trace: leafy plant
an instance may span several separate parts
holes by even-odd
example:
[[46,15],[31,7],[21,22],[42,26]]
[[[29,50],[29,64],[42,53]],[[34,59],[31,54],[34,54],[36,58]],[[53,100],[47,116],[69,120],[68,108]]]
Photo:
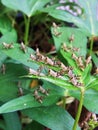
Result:
[[[1,9],[3,13],[0,16],[0,31],[1,35],[0,40],[0,80],[0,113],[2,117],[0,120],[0,128],[6,130],[16,129],[21,130],[30,129],[34,128],[35,130],[39,129],[43,130],[45,126],[53,130],[78,130],[82,129],[78,125],[83,106],[90,112],[98,114],[98,107],[97,103],[98,95],[98,71],[92,73],[93,65],[98,68],[98,59],[93,51],[94,37],[97,37],[97,13],[95,9],[97,5],[97,0],[93,1],[87,0],[79,1],[77,4],[72,2],[66,2],[62,4],[57,3],[57,1],[47,0],[43,1],[39,0],[20,1],[16,0],[1,0],[1,4],[3,4]],[[51,29],[51,34],[54,41],[55,51],[54,56],[50,53],[43,54],[37,47],[36,51],[29,47],[30,43],[29,36],[31,28],[30,29],[32,17],[36,16],[36,21],[44,14],[42,13],[47,13],[54,18],[59,19],[58,22],[62,24],[57,25],[53,22]],[[24,23],[20,23],[19,26],[22,30],[22,25],[25,25],[25,32],[23,29],[24,34],[23,38],[25,43],[19,43],[17,32],[19,34],[13,23],[17,23],[16,18],[20,13],[16,11],[21,11],[22,21]],[[79,104],[75,120],[67,110],[67,105],[75,101],[78,98]],[[82,11],[81,15],[75,16],[67,11],[60,10],[56,7],[63,6],[69,6],[74,12],[74,7],[79,7]],[[61,20],[74,23],[78,27],[70,27],[66,26],[64,22],[60,21]],[[98,123],[88,121],[89,128],[93,128],[97,126]],[[21,121],[26,124],[28,123],[30,124],[23,128]],[[90,49],[86,46],[89,38],[90,44]],[[51,22],[54,20],[49,17],[49,21]],[[45,36],[49,36],[50,38],[50,34],[45,34]],[[15,14],[12,12],[15,11]],[[50,25],[47,28],[49,29]],[[92,59],[94,63],[92,63]],[[45,19],[42,20],[45,21]]]

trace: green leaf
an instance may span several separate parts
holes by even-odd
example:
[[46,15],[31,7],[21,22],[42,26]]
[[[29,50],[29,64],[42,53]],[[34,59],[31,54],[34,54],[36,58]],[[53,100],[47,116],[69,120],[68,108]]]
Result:
[[[84,103],[83,104],[87,109],[88,110],[91,112],[97,113],[98,115],[98,92],[92,89],[90,89],[86,91],[84,97]],[[75,91],[74,92],[70,91],[70,93],[69,91],[70,95],[78,99],[79,101],[80,97],[80,93]]]
[[28,47],[26,49],[27,52],[25,53],[22,51],[19,44],[14,43],[13,46],[14,44],[14,48],[8,49],[4,49],[2,44],[0,44],[0,49],[4,54],[13,59],[19,62],[20,63],[22,63],[24,65],[34,69],[38,68],[38,65],[36,63],[32,62],[29,61],[31,52],[33,54],[34,53],[33,49],[32,49]]
[[1,17],[0,18],[0,31],[3,35],[11,31],[12,29],[12,24],[10,20],[9,21],[8,17],[3,16]]
[[98,1],[96,0],[94,2],[90,0],[81,0],[83,1],[78,1],[78,3],[84,10],[84,12],[81,17],[77,17],[71,14],[64,10],[59,10],[56,8],[54,7],[56,6],[51,6],[44,9],[43,8],[43,12],[47,12],[49,15],[53,17],[64,21],[71,22],[73,23],[81,29],[81,31],[85,32],[86,34],[86,35],[90,36],[93,35],[97,36],[98,34],[98,29],[95,28],[98,26],[97,10],[97,7]]
[[55,93],[56,94],[51,93],[53,94],[50,93],[50,95],[46,97],[44,97],[43,102],[42,104],[37,101],[36,100],[33,96],[33,94],[28,94],[24,96],[14,99],[6,103],[0,107],[0,113],[6,113],[15,111],[24,109],[29,108],[43,106],[47,106],[51,105],[57,101],[60,97],[61,96],[59,96]]
[[[57,106],[50,106],[48,107],[33,108],[31,109],[23,110],[23,114],[27,115],[28,116],[34,120],[35,120],[44,125],[53,130],[72,130],[72,129],[74,122],[73,118],[68,114],[68,112],[61,108]],[[77,130],[80,130],[79,126],[78,128],[77,126]]]
[[32,75],[29,75],[25,76],[22,77],[34,78],[41,79],[41,80],[45,80],[54,84],[66,90],[66,89],[71,90],[79,90],[79,88],[75,86],[74,86],[70,83],[68,82],[68,78],[66,81],[66,79],[62,77],[63,78],[59,78],[50,76],[38,76]]
[[16,0],[10,1],[12,0],[1,0],[2,4],[3,4],[8,7],[14,10],[18,10],[23,12],[24,13],[29,17],[32,17],[30,16],[35,15],[36,12],[41,9],[49,2],[51,1],[49,0],[43,0],[45,1],[39,0],[28,0],[30,1],[26,0],[24,1]]
[[[86,48],[87,40],[86,36],[80,31],[78,30],[80,29],[74,28],[65,27],[61,27],[55,28],[55,27],[51,29],[52,33],[52,34],[56,48],[57,52],[59,50],[62,43],[64,43],[69,46],[74,46],[72,47],[80,48],[80,51],[76,53],[79,54],[77,55],[84,56],[85,57],[87,52]],[[57,36],[54,35],[54,31],[60,32],[61,34]],[[73,43],[69,42],[71,41],[69,40],[72,35],[73,35],[74,39],[72,42]]]
[[5,32],[7,33],[3,35],[0,39],[0,43],[7,42],[8,43],[12,43],[17,41],[17,35],[16,30],[13,29],[9,32]]
[[4,62],[6,69],[4,73],[5,73],[4,75],[2,71],[0,74],[0,102],[4,102],[3,103],[15,98],[19,96],[18,93],[18,88],[17,83],[19,79],[19,76],[24,75],[25,75],[27,71],[26,71],[24,67],[23,69],[23,66],[19,64],[15,64],[9,63],[5,64]]
[[14,113],[9,113],[3,114],[4,122],[5,120],[6,129],[4,130],[21,130],[21,123],[17,112],[12,112]]

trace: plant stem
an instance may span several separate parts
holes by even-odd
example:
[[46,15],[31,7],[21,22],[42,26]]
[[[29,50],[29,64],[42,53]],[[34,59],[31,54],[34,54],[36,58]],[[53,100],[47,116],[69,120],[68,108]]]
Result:
[[63,100],[63,104],[62,105],[65,110],[66,104],[66,97],[63,97],[62,102]]
[[72,130],[76,130],[77,128],[78,122],[81,114],[82,108],[84,97],[84,91],[85,93],[83,86],[81,89],[80,101],[77,113],[76,118],[74,123],[73,128]]
[[25,45],[29,46],[27,45],[29,45],[29,40],[28,39],[29,35],[30,23],[30,17],[26,18],[25,14],[24,16],[25,25],[25,29],[24,40]]
[[93,35],[91,38],[90,49],[90,56],[92,54],[93,46]]

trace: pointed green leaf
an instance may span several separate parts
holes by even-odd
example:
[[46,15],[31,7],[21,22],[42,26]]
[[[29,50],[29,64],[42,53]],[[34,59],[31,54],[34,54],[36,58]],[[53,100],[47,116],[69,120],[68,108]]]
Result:
[[98,1],[97,0],[93,1],[89,0],[81,0],[83,1],[78,1],[78,3],[84,10],[84,12],[81,17],[78,17],[71,14],[64,10],[58,10],[55,6],[51,6],[44,9],[43,10],[43,11],[48,13],[49,15],[53,17],[64,21],[71,22],[73,23],[81,29],[81,31],[85,32],[87,36],[96,35],[97,37],[98,33],[98,29],[95,28],[98,26],[98,13],[97,15],[98,11],[97,12],[98,8],[97,10]]
[[[44,125],[53,130],[72,130],[72,129],[74,122],[73,118],[69,115],[69,113],[60,107],[56,106],[50,106],[48,107],[43,107],[35,108],[24,110],[23,109],[23,114],[27,115],[28,116],[34,120],[35,120],[40,123]],[[78,128],[77,126],[77,130],[80,130],[79,126]]]
[[6,6],[14,10],[18,10],[23,12],[24,13],[29,17],[30,17],[35,14],[38,10],[42,9],[49,1],[50,3],[50,0],[43,0],[45,1],[39,0],[28,0],[30,1],[26,0],[25,1],[15,0],[11,1],[13,0],[1,0],[2,3]]
[[[62,44],[63,43],[64,43],[69,46],[74,46],[72,47],[80,48],[79,52],[76,53],[80,56],[84,56],[85,57],[87,52],[86,48],[87,40],[86,36],[80,31],[78,30],[80,29],[74,28],[65,27],[61,27],[55,28],[55,27],[51,29],[52,33],[52,34],[56,48],[57,52],[59,50]],[[56,37],[54,33],[55,33],[56,30],[58,33],[62,33],[61,34],[57,36]],[[72,44],[69,39],[70,39],[73,34],[74,40],[73,38]]]
[[3,116],[5,123],[6,129],[4,130],[21,130],[22,129],[21,126],[21,121],[20,120],[17,112],[12,112],[14,113],[9,113],[3,114]]
[[[90,111],[98,114],[98,92],[92,89],[90,89],[86,91],[84,97],[84,103],[83,104],[87,109],[88,110]],[[70,91],[71,96],[72,96],[78,99],[79,101],[80,97],[80,93],[77,91],[72,91],[74,92]]]

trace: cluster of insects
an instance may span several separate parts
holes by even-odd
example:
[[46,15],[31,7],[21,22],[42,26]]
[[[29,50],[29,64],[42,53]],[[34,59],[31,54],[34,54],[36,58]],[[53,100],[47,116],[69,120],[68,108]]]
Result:
[[[84,70],[85,67],[90,63],[91,63],[91,56],[89,56],[85,61],[82,56],[79,56],[79,57],[75,55],[77,54],[73,53],[72,53],[72,57],[75,61],[80,69],[83,70]],[[68,46],[64,43],[62,46],[62,49],[67,52],[77,52],[79,51],[79,48],[71,47],[66,47]]]
[[[84,85],[77,80],[79,80],[79,76],[78,78],[74,73],[73,75],[73,68],[71,67],[65,66],[61,61],[49,58],[50,57],[45,56],[40,53],[38,47],[34,56],[32,53],[30,56],[31,59],[38,62],[42,62],[47,65],[58,67],[60,68],[58,69],[60,70],[56,71],[52,69],[48,69],[47,76],[50,76],[57,78],[61,78],[66,75],[69,77],[69,83],[70,81],[73,85],[78,87]],[[29,70],[29,74],[40,76],[46,76],[43,72],[42,74],[41,72],[44,67],[42,66],[41,66],[36,70],[34,70],[30,68]]]
[[[4,49],[9,49],[14,48],[14,47],[13,43],[8,44],[8,43],[3,42],[2,44]],[[20,48],[25,54],[27,51],[27,49],[24,43],[22,42],[21,41]]]
[[35,90],[34,91],[33,95],[36,100],[37,101],[41,103],[43,103],[44,95],[47,96],[49,95],[49,90],[44,89],[41,85]]

